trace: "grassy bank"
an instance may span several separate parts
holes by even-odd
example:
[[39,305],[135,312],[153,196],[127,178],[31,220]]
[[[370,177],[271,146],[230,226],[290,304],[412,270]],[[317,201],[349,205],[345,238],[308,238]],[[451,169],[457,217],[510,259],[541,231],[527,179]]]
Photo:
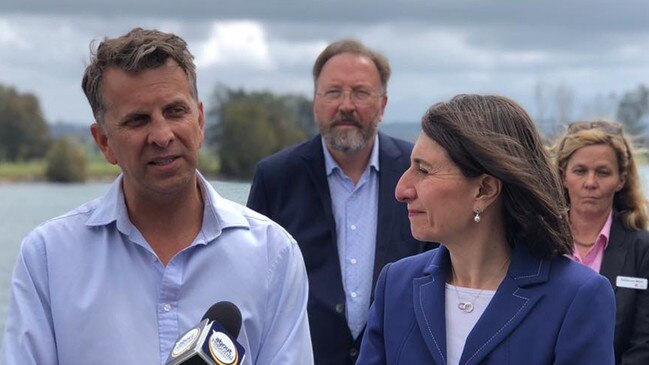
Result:
[[[4,162],[0,162],[0,182],[17,182],[40,181],[45,181],[46,162],[42,160],[36,161],[12,163]],[[90,161],[87,161],[86,176],[88,181],[111,180],[117,176],[120,172],[120,167],[106,163],[101,156],[97,154],[90,157]],[[201,153],[199,169],[204,175],[211,177],[216,176],[219,169],[219,164],[217,159],[206,153]]]
[[640,165],[644,165],[649,164],[649,149],[645,148],[636,148],[635,152],[635,156],[636,164]]
[[[45,181],[45,175],[46,165],[45,161],[33,161],[31,162],[7,163],[6,162],[0,163],[0,181],[9,182],[40,181]],[[118,167],[109,164],[103,161],[92,161],[87,163],[87,176],[88,180],[102,180],[111,179],[118,175],[120,171]]]

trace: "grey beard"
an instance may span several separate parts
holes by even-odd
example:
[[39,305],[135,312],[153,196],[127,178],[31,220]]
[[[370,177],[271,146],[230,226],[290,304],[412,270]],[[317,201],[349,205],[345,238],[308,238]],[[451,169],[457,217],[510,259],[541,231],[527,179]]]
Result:
[[352,153],[357,152],[366,146],[369,141],[374,139],[377,133],[379,118],[373,119],[367,128],[363,128],[361,123],[357,118],[350,114],[342,114],[330,124],[336,125],[339,120],[349,120],[354,122],[356,128],[349,130],[339,130],[334,125],[327,128],[323,128],[322,123],[318,123],[320,127],[320,131],[326,144],[330,149],[344,153]]
[[354,131],[334,131],[330,130],[324,134],[325,143],[332,149],[344,153],[352,153],[361,150],[367,143],[370,138],[370,135],[359,129]]

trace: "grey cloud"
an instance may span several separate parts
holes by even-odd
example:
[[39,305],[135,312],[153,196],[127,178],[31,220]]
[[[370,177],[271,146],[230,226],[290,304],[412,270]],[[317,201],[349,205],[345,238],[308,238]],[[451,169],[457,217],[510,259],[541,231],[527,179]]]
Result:
[[601,0],[494,1],[478,0],[463,1],[451,0],[404,0],[400,1],[344,0],[255,0],[241,1],[219,0],[187,0],[180,2],[173,2],[150,0],[119,0],[105,1],[71,0],[4,0],[0,5],[0,11],[42,14],[92,14],[102,16],[120,16],[129,15],[157,17],[198,19],[202,18],[231,19],[251,18],[265,20],[349,23],[380,22],[399,20],[418,20],[443,26],[452,24],[467,25],[478,23],[488,25],[509,24],[523,26],[553,26],[567,24],[588,29],[598,28],[635,30],[647,28],[646,16],[649,6],[645,0],[627,0],[620,2]]
[[84,121],[91,114],[79,86],[90,40],[122,34],[135,26],[150,27],[174,32],[186,39],[195,55],[207,40],[215,22],[248,19],[262,23],[273,67],[269,69],[256,68],[254,64],[207,66],[199,69],[199,91],[204,99],[209,97],[217,83],[254,90],[263,89],[309,95],[312,91],[310,68],[319,50],[311,46],[346,37],[355,37],[389,56],[394,69],[386,120],[417,120],[430,103],[463,92],[499,93],[510,96],[533,108],[533,90],[535,82],[544,81],[552,85],[565,83],[576,88],[578,96],[610,91],[621,92],[649,79],[647,38],[649,40],[649,1],[631,0],[617,4],[601,1],[521,1],[515,2],[438,0],[389,2],[336,0],[254,1],[207,1],[193,0],[173,3],[148,0],[116,0],[94,4],[87,1],[0,0],[0,23],[6,19],[38,50],[0,45],[0,82],[18,86],[23,90],[36,92],[42,101],[48,120]]
[[620,2],[600,0],[495,1],[475,0],[467,1],[445,0],[361,1],[337,0],[257,0],[241,1],[219,0],[188,0],[180,2],[163,2],[152,0],[115,0],[109,1],[59,0],[5,0],[0,3],[0,13],[17,13],[61,15],[80,14],[84,16],[143,19],[156,18],[181,20],[187,23],[229,19],[253,19],[264,23],[279,36],[289,40],[298,40],[310,37],[331,40],[348,36],[350,31],[362,35],[364,28],[383,24],[399,26],[410,24],[421,28],[440,29],[466,33],[468,42],[476,47],[486,47],[497,50],[557,50],[567,52],[596,47],[609,48],[638,36],[649,37],[649,0],[627,0]]

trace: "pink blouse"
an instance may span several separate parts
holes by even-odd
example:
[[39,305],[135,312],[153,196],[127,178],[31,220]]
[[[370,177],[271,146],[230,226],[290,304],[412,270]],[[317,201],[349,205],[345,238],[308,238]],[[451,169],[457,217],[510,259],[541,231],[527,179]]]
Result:
[[602,228],[596,242],[590,251],[582,259],[575,245],[574,254],[570,258],[589,267],[596,272],[600,272],[604,252],[608,244],[611,226],[612,224],[612,212],[611,210],[606,222]]

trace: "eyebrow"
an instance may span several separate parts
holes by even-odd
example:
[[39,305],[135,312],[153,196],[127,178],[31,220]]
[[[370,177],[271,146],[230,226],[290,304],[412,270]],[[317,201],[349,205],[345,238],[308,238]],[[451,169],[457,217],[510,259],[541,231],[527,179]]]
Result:
[[[167,108],[179,106],[184,107],[191,108],[191,104],[182,98],[177,98],[167,103],[162,106],[162,110],[169,109]],[[127,120],[135,116],[143,116],[143,115],[147,116],[151,114],[149,110],[138,109],[123,115],[118,120]]]
[[130,112],[119,117],[118,120],[121,122],[127,121],[137,116],[147,116],[151,114],[149,113],[144,111],[138,110],[136,111]]
[[[598,164],[594,166],[591,168],[596,170],[604,168],[609,169],[614,169],[613,166],[608,165],[604,164]],[[583,168],[588,168],[588,166],[584,163],[577,163],[573,165],[572,168],[578,168],[576,167]]]
[[426,161],[422,159],[417,157],[413,157],[412,160],[412,162],[417,164],[429,166],[433,166],[431,164]]

